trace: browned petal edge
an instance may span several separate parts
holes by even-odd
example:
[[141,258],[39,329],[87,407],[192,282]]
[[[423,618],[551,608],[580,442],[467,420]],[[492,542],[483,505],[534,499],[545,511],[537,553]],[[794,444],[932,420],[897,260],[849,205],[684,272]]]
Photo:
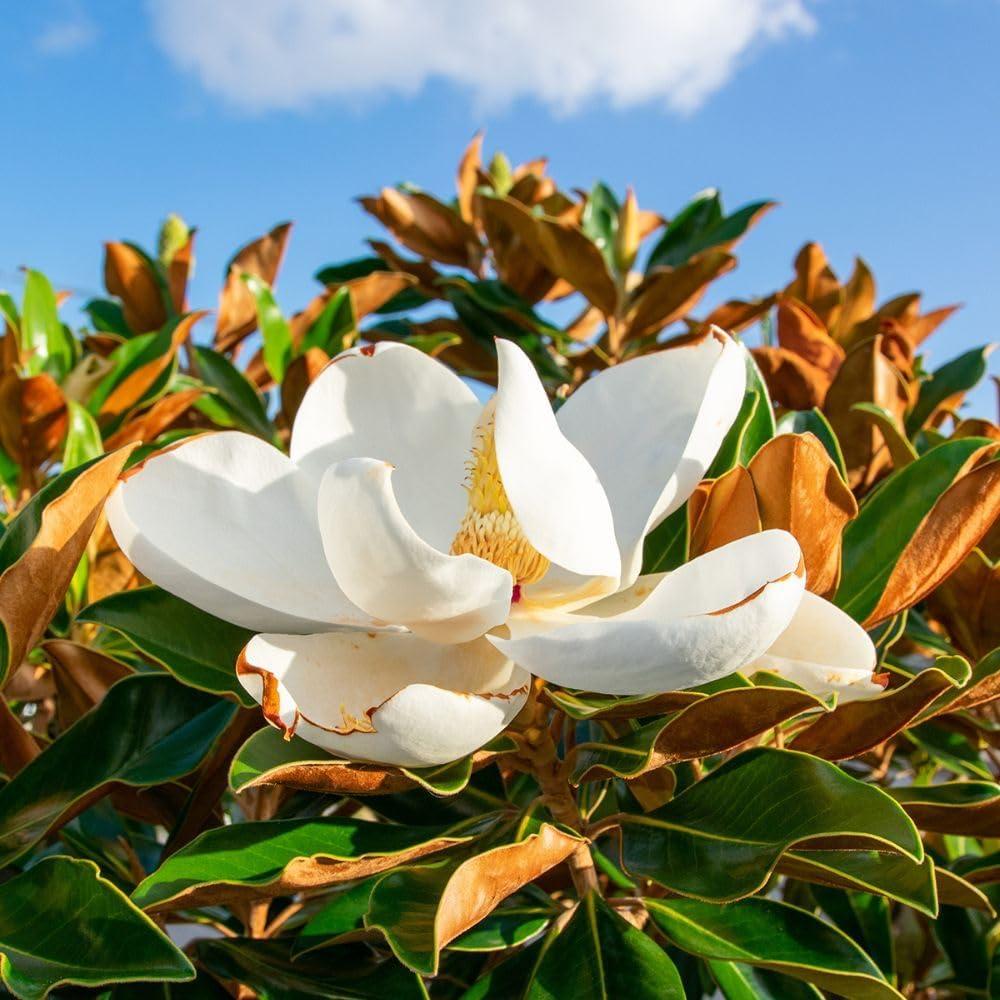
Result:
[[550,869],[563,862],[584,842],[583,838],[544,822],[537,832],[516,843],[498,846],[463,862],[449,880],[439,902],[435,917],[435,944],[438,949],[442,948],[489,914],[506,898]]
[[146,910],[147,914],[213,905],[226,905],[237,902],[247,902],[323,889],[336,884],[363,879],[401,865],[407,864],[429,855],[467,841],[469,837],[443,836],[398,853],[346,859],[323,855],[294,858],[271,883],[243,885],[223,881],[205,885],[198,885],[182,890],[172,897],[153,903]]
[[805,577],[805,568],[804,559],[800,553],[798,564],[795,570],[786,573],[776,578],[767,581],[753,592],[732,605],[705,613],[712,617],[727,614],[751,602],[761,595],[769,586],[782,582],[796,576]]
[[[250,662],[246,652],[248,647],[244,647],[237,658],[236,667],[237,676],[255,675],[261,678],[263,689],[261,704],[263,714],[268,723],[282,732],[286,740],[291,739],[301,720],[324,731],[346,736],[355,733],[375,733],[374,716],[389,701],[400,692],[395,692],[377,704],[368,708],[359,716],[352,715],[342,705],[343,726],[332,726],[319,722],[307,716],[297,705],[291,725],[286,725],[280,717],[280,696],[277,678],[268,670]],[[486,700],[499,700],[508,701],[527,692],[530,686],[529,680],[523,685],[510,691],[464,692],[452,692],[467,697],[477,697]]]

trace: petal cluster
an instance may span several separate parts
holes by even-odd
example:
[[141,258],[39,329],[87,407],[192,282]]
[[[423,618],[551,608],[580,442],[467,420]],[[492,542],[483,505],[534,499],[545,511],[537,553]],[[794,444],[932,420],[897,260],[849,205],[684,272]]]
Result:
[[645,694],[698,685],[741,669],[767,669],[812,688],[868,694],[875,653],[864,631],[825,601],[804,593],[805,571],[799,545],[785,530],[763,531],[707,552],[670,574],[640,577],[644,536],[686,501],[701,481],[739,409],[746,379],[742,352],[727,335],[715,328],[699,340],[616,366],[588,381],[555,413],[529,359],[510,341],[498,341],[499,389],[485,406],[454,372],[411,347],[389,343],[353,349],[336,357],[309,387],[293,426],[289,457],[256,437],[234,432],[201,435],[152,456],[125,476],[108,503],[108,520],[125,554],[152,581],[206,611],[259,633],[241,654],[237,672],[272,724],[343,756],[404,766],[435,765],[464,756],[504,729],[525,703],[532,673],[556,684],[610,694]]

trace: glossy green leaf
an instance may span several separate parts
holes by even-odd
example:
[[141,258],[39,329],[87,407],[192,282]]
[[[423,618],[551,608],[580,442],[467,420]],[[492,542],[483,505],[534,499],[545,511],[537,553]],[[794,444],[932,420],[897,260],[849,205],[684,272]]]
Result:
[[898,1000],[901,996],[886,980],[875,963],[849,937],[805,910],[774,900],[753,898],[721,906],[690,899],[646,899],[647,908],[655,924],[678,947],[708,959],[740,962],[780,972],[854,1000]]
[[111,783],[145,787],[170,781],[192,772],[209,753],[237,710],[233,704],[179,684],[167,674],[154,673],[128,676],[110,688],[103,700],[57,739],[0,790],[0,865],[9,864],[34,846],[50,830],[108,789]]
[[131,338],[133,334],[125,319],[122,305],[116,300],[94,298],[88,301],[83,305],[82,310],[90,319],[91,323],[96,331],[111,334],[121,338]]
[[65,443],[62,467],[67,471],[75,468],[103,454],[103,444],[100,430],[94,418],[86,408],[71,398],[67,403],[69,414],[68,429]]
[[991,781],[946,781],[932,785],[914,785],[890,788],[886,791],[900,803],[919,828],[933,832],[969,836],[1000,837],[1000,786]]
[[746,386],[743,402],[735,420],[723,441],[706,475],[710,479],[717,478],[737,465],[747,465],[763,444],[775,436],[776,426],[773,409],[766,385],[754,359],[745,346],[740,345],[746,368]]
[[[113,366],[95,388],[85,403],[91,413],[96,415],[113,391],[130,376],[145,366],[161,361],[163,356],[173,351],[173,336],[180,320],[175,319],[168,322],[161,330],[137,335],[125,341],[113,351],[109,358]],[[131,408],[137,408],[158,398],[166,391],[177,370],[176,356],[170,362]],[[115,419],[105,430],[115,428],[120,421]]]
[[285,371],[293,355],[293,346],[290,328],[278,305],[268,284],[260,278],[247,272],[240,276],[255,299],[259,327],[263,340],[263,354],[265,365],[275,382],[280,384],[284,377]]
[[305,1000],[310,997],[331,1000],[426,1000],[428,995],[420,978],[392,960],[379,960],[361,946],[332,962],[323,954],[291,959],[286,942],[241,939],[204,940],[198,943],[198,958],[212,973],[224,979],[242,983],[253,989],[259,1000]]
[[209,692],[234,696],[244,705],[253,706],[255,702],[240,685],[235,672],[236,659],[254,633],[216,618],[154,586],[114,593],[79,612],[77,620],[106,626],[126,636],[141,652],[155,660],[185,684]]
[[881,849],[899,852],[918,862],[923,859],[923,848],[915,826],[900,806],[880,789],[852,778],[833,764],[795,751],[754,748],[731,760],[651,814],[622,816],[622,862],[630,875],[648,877],[676,893],[723,902],[751,894],[764,885],[784,851],[808,841],[847,836]]
[[474,952],[502,951],[522,945],[535,938],[546,930],[555,915],[551,909],[544,909],[537,906],[509,906],[496,909],[472,928],[450,943],[448,947],[452,950]]
[[729,246],[743,235],[761,213],[771,207],[775,202],[763,201],[747,204],[729,216],[724,215],[720,195],[715,189],[708,189],[698,195],[669,222],[665,232],[652,250],[646,269],[666,265],[675,267],[685,263],[698,252],[712,247]]
[[274,442],[275,430],[267,415],[264,400],[257,388],[223,355],[207,347],[193,346],[192,354],[203,382],[217,391],[216,399],[220,401],[237,426],[266,440]]
[[891,474],[862,504],[858,516],[846,526],[843,537],[842,576],[834,602],[858,621],[862,621],[874,610],[905,547],[938,499],[957,477],[973,454],[990,441],[980,438],[963,438],[946,442],[932,449],[917,460]]
[[597,182],[588,194],[581,218],[580,225],[584,233],[601,251],[609,270],[615,271],[614,250],[619,218],[620,207],[617,199],[608,186],[602,182]]
[[28,269],[25,274],[24,294],[20,320],[21,347],[29,373],[48,372],[59,381],[72,369],[74,359],[74,345],[58,316],[56,297],[49,280],[40,272]]
[[372,890],[382,876],[375,875],[332,893],[321,909],[309,920],[296,937],[292,953],[294,957],[337,943],[346,938],[364,935],[364,917],[368,910]]
[[349,340],[356,327],[356,322],[350,290],[344,286],[332,295],[317,318],[306,332],[299,347],[298,354],[313,348],[318,348],[331,357],[335,356],[351,344]]
[[812,433],[820,441],[845,481],[847,477],[845,460],[837,437],[825,415],[817,407],[810,410],[785,412],[777,421],[776,430],[778,434],[792,433],[797,434]]
[[133,901],[145,909],[159,910],[273,896],[290,891],[290,887],[316,887],[360,879],[422,856],[468,842],[494,820],[485,820],[465,829],[406,827],[349,818],[331,817],[243,822],[208,830],[168,858],[134,890]]
[[94,987],[117,982],[141,981],[145,983],[194,979],[195,972],[190,962],[166,936],[113,885],[102,877],[94,863],[59,856],[43,859],[33,867],[0,885],[0,977],[7,988],[21,1000],[41,1000],[55,987],[67,985]]
[[[323,267],[314,274],[315,279],[325,285],[335,285],[379,271],[388,271],[393,270],[379,257],[365,257]],[[427,303],[427,297],[417,289],[410,287],[399,292],[375,311],[376,314],[389,314],[417,308]]]
[[906,904],[933,918],[938,913],[938,894],[934,861],[928,854],[918,863],[903,855],[872,851],[787,851],[779,864],[780,873],[806,881],[883,895]]
[[642,574],[647,574],[663,572],[676,569],[686,561],[688,549],[688,506],[684,504],[670,515],[644,538]]
[[823,996],[815,987],[768,970],[734,962],[711,960],[706,963],[725,1000],[823,1000]]
[[921,384],[919,395],[913,409],[906,419],[906,431],[911,435],[918,431],[937,409],[951,397],[971,390],[984,378],[988,370],[988,357],[997,345],[989,344],[971,350],[951,360],[934,371],[930,377]]
[[631,1000],[684,1000],[684,991],[676,966],[655,942],[613,911],[596,893],[590,893],[581,900],[566,926],[548,940],[524,996],[528,1000],[606,1000],[613,997]]

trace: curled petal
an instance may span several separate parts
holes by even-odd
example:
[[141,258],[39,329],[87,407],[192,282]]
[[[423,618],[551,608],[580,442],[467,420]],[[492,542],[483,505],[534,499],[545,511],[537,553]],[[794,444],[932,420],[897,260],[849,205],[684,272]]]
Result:
[[552,562],[575,574],[591,576],[618,576],[620,564],[611,509],[599,478],[580,451],[563,436],[534,367],[522,350],[510,341],[498,340],[498,390],[494,400],[494,429],[497,460],[504,487],[518,521],[531,546]]
[[512,622],[514,639],[488,637],[495,646],[529,671],[557,684],[606,694],[643,695],[690,687],[733,673],[758,660],[790,623],[805,588],[801,552],[792,535],[782,531],[767,531],[738,540],[705,554],[669,574],[641,579],[631,588],[588,607],[586,615],[555,615],[547,622],[539,616],[534,634],[526,622]]
[[256,631],[315,632],[340,624],[371,628],[373,619],[351,603],[339,588],[323,556],[316,515],[316,486],[285,455],[256,437],[234,431],[201,435],[153,456],[126,473],[106,505],[109,524],[120,547],[138,569],[160,587],[218,617]]
[[628,587],[641,571],[643,537],[688,498],[704,475],[738,413],[743,397],[746,376],[744,360],[734,340],[716,327],[703,338],[694,343],[653,353],[610,368],[584,383],[558,411],[558,424],[564,434],[582,453],[599,476],[611,504],[622,563],[622,584]]
[[368,458],[353,458],[335,464],[322,478],[319,494],[319,518],[324,550],[333,574],[350,599],[383,623],[404,625],[425,638],[452,643],[469,641],[503,622],[509,612],[514,582],[510,573],[472,554],[448,555],[424,541],[403,516],[392,489],[392,467],[384,462]]
[[351,759],[412,767],[432,766],[458,759],[479,748],[504,729],[525,703],[531,678],[483,640],[452,646],[439,645],[406,633],[328,633],[308,636],[266,634],[254,637],[243,652],[236,668],[244,688],[261,703],[268,722],[287,732],[294,732],[315,745]]
[[878,653],[868,634],[850,616],[830,602],[810,592],[806,592],[790,624],[764,655],[751,665],[751,669],[769,671],[795,683],[812,693],[822,696],[837,692],[839,703],[867,698],[883,693],[884,685],[874,679]]
[[435,546],[446,550],[464,514],[467,499],[463,483],[474,428],[482,408],[471,389],[447,367],[415,348],[396,343],[382,343],[353,349],[340,353],[310,385],[295,418],[290,447],[291,458],[318,480],[330,465],[343,459],[372,456],[395,464],[394,488],[403,512],[419,535]]

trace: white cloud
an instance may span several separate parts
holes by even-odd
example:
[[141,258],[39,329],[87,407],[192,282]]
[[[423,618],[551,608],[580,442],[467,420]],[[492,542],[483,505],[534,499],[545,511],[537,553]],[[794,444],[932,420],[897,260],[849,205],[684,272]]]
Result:
[[482,105],[498,108],[519,97],[533,97],[561,113],[572,113],[591,101],[603,101],[618,109],[654,100],[678,112],[691,112],[728,81],[751,49],[789,36],[810,34],[816,27],[804,0],[501,0],[488,4],[459,0],[211,0],[147,0],[157,39],[177,66],[196,75],[209,91],[246,110],[302,108],[323,100],[415,93],[431,79],[445,79],[467,90]]
[[73,53],[89,46],[96,40],[98,33],[96,25],[80,10],[74,10],[64,18],[53,22],[45,26],[35,40],[35,49],[45,55],[59,56]]

